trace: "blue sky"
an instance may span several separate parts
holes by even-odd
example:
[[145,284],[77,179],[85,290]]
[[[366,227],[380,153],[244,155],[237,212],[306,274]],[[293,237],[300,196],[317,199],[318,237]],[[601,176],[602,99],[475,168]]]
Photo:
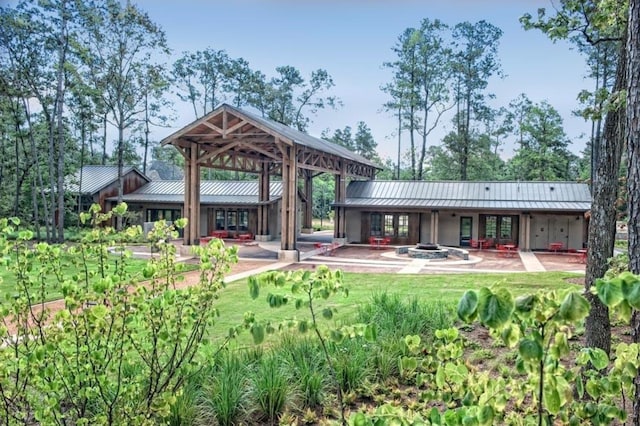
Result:
[[[526,12],[535,14],[538,7],[552,7],[551,1],[465,0],[436,1],[432,0],[327,0],[323,1],[309,0],[243,0],[223,1],[187,0],[176,1],[136,0],[137,4],[166,31],[168,41],[176,57],[185,50],[193,51],[209,48],[226,51],[233,58],[242,57],[249,62],[251,68],[260,70],[270,78],[278,65],[290,65],[299,69],[306,78],[314,69],[325,68],[333,78],[335,85],[331,93],[341,99],[343,105],[339,110],[320,112],[313,120],[309,133],[317,137],[325,129],[341,129],[348,125],[355,128],[358,121],[364,121],[371,129],[382,157],[396,158],[395,118],[382,111],[382,105],[389,99],[379,88],[391,79],[390,72],[382,67],[383,62],[395,59],[391,49],[404,29],[418,26],[422,18],[439,19],[451,25],[464,21],[475,22],[484,19],[503,30],[498,52],[505,78],[492,78],[487,91],[496,95],[493,106],[505,106],[522,92],[535,102],[546,100],[563,115],[566,133],[572,142],[571,150],[577,153],[583,149],[591,126],[580,118],[573,117],[571,112],[578,107],[576,97],[580,89],[592,89],[593,83],[584,77],[586,70],[584,59],[566,43],[553,43],[540,31],[524,31],[517,19]],[[161,138],[191,122],[195,118],[191,109],[178,101],[176,107],[178,114],[173,129],[163,129],[157,137]],[[442,121],[431,142],[435,145],[451,127],[448,120]],[[507,145],[502,155],[509,156],[512,149]]]

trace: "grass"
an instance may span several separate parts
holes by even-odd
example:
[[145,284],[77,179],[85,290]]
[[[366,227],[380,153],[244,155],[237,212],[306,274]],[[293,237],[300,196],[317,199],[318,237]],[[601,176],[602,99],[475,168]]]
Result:
[[[6,300],[6,297],[10,297],[17,293],[15,277],[11,271],[5,268],[0,268],[0,303]],[[126,268],[128,273],[136,274],[141,276],[141,271],[148,261],[147,259],[128,258]],[[62,268],[61,272],[64,277],[68,278],[80,272],[77,268],[73,266],[72,260],[68,254],[64,254],[62,261]],[[62,297],[57,285],[53,273],[47,275],[47,279],[52,283],[50,289],[48,289],[45,301],[55,300]],[[107,271],[114,271],[118,262],[120,261],[120,257],[116,255],[111,255],[108,259],[106,266]],[[89,257],[87,261],[88,270],[93,271],[98,271],[98,261]],[[185,272],[197,269],[197,265],[184,264]],[[37,262],[34,262],[34,274],[38,267]]]
[[[414,299],[423,302],[434,302],[443,305],[455,306],[465,291],[493,285],[507,287],[516,295],[531,293],[544,289],[551,290],[562,290],[577,285],[568,283],[566,279],[579,277],[582,275],[564,272],[541,272],[539,273],[489,274],[484,273],[417,275],[366,273],[345,273],[344,283],[349,289],[349,296],[345,298],[340,296],[317,301],[319,313],[323,307],[335,307],[338,311],[330,321],[320,319],[321,324],[337,324],[354,321],[359,308],[364,304],[369,303],[376,294],[386,293],[399,295],[405,302]],[[227,330],[242,323],[245,311],[254,312],[257,319],[270,321],[276,323],[292,318],[309,318],[309,312],[303,309],[297,310],[291,305],[278,308],[270,308],[265,296],[274,289],[263,288],[258,298],[254,300],[250,298],[247,279],[231,282],[220,294],[220,303],[218,307],[220,315],[211,331],[213,340],[221,339],[227,334]],[[246,334],[239,338],[238,344],[252,346],[250,337]]]

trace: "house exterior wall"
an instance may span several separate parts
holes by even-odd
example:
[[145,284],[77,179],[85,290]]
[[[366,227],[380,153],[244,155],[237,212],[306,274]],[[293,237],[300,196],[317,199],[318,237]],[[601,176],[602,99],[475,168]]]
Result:
[[[138,173],[132,170],[123,177],[123,194],[128,194],[138,189],[147,183],[147,180]],[[98,194],[94,195],[94,201],[100,204],[103,211],[108,211],[107,199],[111,197],[118,197],[118,183],[117,181],[100,190]]]
[[586,238],[584,234],[585,223],[583,215],[579,214],[555,214],[533,213],[530,216],[531,223],[530,232],[530,248],[533,250],[547,250],[551,242],[562,242],[564,249],[582,249]]
[[439,217],[439,221],[438,244],[449,246],[459,246],[459,231],[460,233],[459,215],[452,216],[453,212],[444,211],[440,211]]
[[362,222],[361,217],[362,215],[360,211],[354,210],[347,210],[345,213],[345,219],[346,237],[346,241],[350,243],[357,243],[361,242],[361,234],[362,230],[361,223]]
[[429,243],[433,242],[431,234],[431,217],[432,215],[430,211],[420,213],[419,219],[419,223],[420,233],[419,242],[425,243]]
[[[394,244],[413,244],[417,242],[432,242],[447,246],[461,246],[460,235],[461,217],[468,217],[472,219],[471,238],[478,239],[487,236],[481,224],[481,215],[511,217],[512,234],[504,236],[490,235],[498,242],[512,241],[525,250],[547,250],[550,242],[562,242],[565,249],[575,249],[582,248],[586,237],[585,230],[585,219],[581,213],[527,213],[508,211],[464,211],[440,210],[437,214],[429,209],[418,213],[409,213],[410,228],[418,229],[419,241],[413,241],[413,238],[406,239],[406,242],[398,240]],[[349,243],[368,243],[368,237],[370,233],[370,211],[351,208],[346,211],[347,238]],[[437,241],[432,232],[432,221],[437,215]],[[407,212],[400,211],[390,212],[402,214]]]

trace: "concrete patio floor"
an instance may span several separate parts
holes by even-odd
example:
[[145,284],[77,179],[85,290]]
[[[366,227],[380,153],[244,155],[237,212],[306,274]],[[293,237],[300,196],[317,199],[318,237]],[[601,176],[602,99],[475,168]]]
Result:
[[246,244],[230,241],[226,244],[238,245],[240,264],[233,266],[231,274],[245,276],[271,269],[293,270],[298,269],[310,269],[322,264],[348,272],[377,272],[407,274],[454,273],[474,272],[479,273],[510,273],[544,271],[565,271],[579,273],[585,273],[585,265],[579,262],[579,256],[573,253],[529,252],[516,252],[513,257],[506,257],[495,250],[469,250],[469,261],[451,255],[448,260],[429,260],[409,258],[405,255],[396,255],[393,246],[381,250],[371,249],[369,245],[351,244],[339,247],[330,255],[315,253],[314,242],[331,242],[331,234],[326,233],[320,234],[316,233],[299,239],[297,244],[302,260],[296,263],[278,262],[279,240]]

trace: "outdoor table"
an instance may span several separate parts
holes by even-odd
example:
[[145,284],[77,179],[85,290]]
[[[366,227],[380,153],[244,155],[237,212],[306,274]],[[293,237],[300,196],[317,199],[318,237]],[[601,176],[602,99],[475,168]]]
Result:
[[224,230],[217,230],[212,232],[211,231],[211,236],[221,239],[228,236],[228,231]]
[[373,239],[376,245],[376,248],[379,249],[381,248],[381,244],[384,240],[384,238],[382,237],[374,237],[374,239]]
[[245,242],[251,240],[253,236],[251,235],[253,234],[245,233],[243,234],[239,234],[238,237],[239,240]]
[[478,239],[478,242],[479,250],[482,250],[483,246],[487,241],[486,239]]
[[582,263],[586,263],[587,257],[587,250],[585,249],[579,249],[575,251],[580,255],[579,258],[579,262]]
[[559,242],[554,242],[549,244],[549,250],[555,252],[556,252],[562,249],[563,245],[563,243]]
[[506,256],[509,257],[513,257],[515,253],[514,252],[516,248],[517,247],[513,244],[508,244],[504,245],[504,247],[507,251]]

